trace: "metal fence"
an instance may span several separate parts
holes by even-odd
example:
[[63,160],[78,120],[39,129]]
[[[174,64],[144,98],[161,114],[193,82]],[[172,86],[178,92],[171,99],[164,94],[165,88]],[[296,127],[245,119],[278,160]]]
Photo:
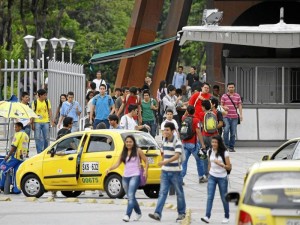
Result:
[[[84,117],[85,110],[85,106],[86,82],[85,75],[83,72],[83,65],[61,62],[53,61],[49,61],[47,70],[48,74],[48,97],[50,100],[52,108],[53,118],[55,117],[56,112],[59,105],[60,97],[61,94],[66,94],[70,91],[74,92],[75,100],[78,101],[81,106],[83,111],[80,118]],[[50,137],[52,140],[56,138],[56,127],[51,129]]]
[[[17,61],[11,60],[9,64],[9,60],[4,60],[3,68],[0,67],[0,100],[7,100],[13,95],[17,96],[19,100],[21,95],[22,91],[26,91],[30,94],[30,98],[33,99],[33,93],[42,87],[43,82],[41,78],[42,75],[41,62],[40,60],[36,60],[35,65],[33,60],[31,60],[30,65],[26,59],[23,61],[19,59]],[[8,130],[12,131],[13,126],[10,123],[10,129],[8,129],[8,119],[1,118],[0,123],[1,127],[0,128],[0,141],[6,141],[7,137],[11,138],[13,132],[7,133]],[[0,65],[2,65],[1,61]]]
[[[22,91],[27,91],[30,95],[31,102],[34,98],[34,92],[43,87],[44,81],[44,72],[41,67],[41,61],[38,59],[35,63],[32,59],[30,66],[27,60],[22,61],[20,59],[16,62],[12,59],[9,64],[8,60],[4,60],[4,67],[0,69],[0,100],[8,100],[12,95],[16,95],[20,99]],[[83,65],[73,64],[55,61],[48,61],[48,69],[44,71],[48,74],[48,97],[52,105],[53,118],[58,107],[60,94],[70,92],[68,91],[73,91],[75,95],[75,100],[79,102],[83,110],[81,117],[83,117],[85,112],[85,74],[83,74]],[[11,134],[7,135],[8,125],[8,120],[4,118],[0,118],[0,141],[6,141],[9,136],[11,139]],[[50,139],[52,140],[56,139],[56,128],[51,128]]]

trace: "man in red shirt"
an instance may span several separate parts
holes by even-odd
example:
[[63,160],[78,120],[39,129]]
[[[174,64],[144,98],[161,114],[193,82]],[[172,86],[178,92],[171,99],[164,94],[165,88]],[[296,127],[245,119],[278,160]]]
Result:
[[[228,114],[224,116],[224,119],[225,125],[223,137],[224,137],[224,142],[226,146],[229,150],[231,152],[235,152],[234,148],[235,144],[235,138],[238,122],[238,117],[240,117],[240,121],[244,120],[243,119],[242,110],[242,103],[240,95],[237,93],[235,93],[235,84],[233,83],[228,83],[227,86],[228,92],[222,96],[221,100],[221,104],[223,108],[227,111],[228,111]],[[229,138],[229,131],[230,133],[230,141]],[[237,110],[237,109],[239,110],[239,115]]]
[[122,112],[125,106],[125,108],[124,115],[128,114],[128,106],[132,104],[135,105],[137,105],[138,109],[138,115],[137,115],[133,117],[140,126],[142,124],[141,109],[141,98],[137,95],[137,91],[138,91],[136,87],[131,87],[129,90],[130,93],[124,98],[121,106],[119,110],[118,111],[117,116],[120,117],[120,113],[118,112]]
[[182,121],[184,121],[186,117],[192,117],[192,129],[194,134],[192,138],[187,140],[182,140],[184,148],[185,155],[186,157],[185,161],[182,164],[182,174],[181,172],[183,179],[186,174],[188,161],[191,154],[193,155],[196,161],[198,175],[199,177],[199,183],[203,183],[207,180],[206,177],[204,166],[204,160],[200,159],[198,155],[199,148],[199,144],[198,140],[200,141],[201,145],[202,148],[206,148],[205,147],[201,133],[200,126],[200,122],[198,118],[194,117],[195,110],[194,106],[188,106],[186,110],[185,114],[182,118]]
[[210,85],[208,83],[204,82],[202,87],[202,91],[201,92],[197,92],[191,96],[190,100],[189,101],[189,105],[191,105],[195,107],[195,117],[199,119],[201,118],[201,113],[203,113],[202,106],[202,101],[205,100],[209,100],[211,98],[211,94],[209,93],[210,87]]

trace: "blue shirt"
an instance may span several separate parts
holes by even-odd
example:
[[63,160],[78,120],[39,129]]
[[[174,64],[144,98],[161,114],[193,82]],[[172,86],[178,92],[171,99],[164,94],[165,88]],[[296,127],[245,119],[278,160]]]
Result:
[[180,89],[182,85],[185,85],[186,83],[186,75],[184,73],[178,74],[180,73],[175,72],[173,77],[172,84],[173,85],[174,85],[176,89]]
[[95,106],[95,119],[100,120],[106,120],[110,114],[111,108],[114,104],[114,102],[111,96],[104,94],[106,95],[102,96],[99,94],[93,98],[92,104]]
[[77,101],[72,101],[74,102],[70,103],[67,101],[64,101],[60,110],[60,115],[62,115],[64,117],[69,117],[73,118],[73,122],[78,122],[78,117],[76,109],[78,106],[78,111],[81,112],[82,112],[82,109],[80,105]]

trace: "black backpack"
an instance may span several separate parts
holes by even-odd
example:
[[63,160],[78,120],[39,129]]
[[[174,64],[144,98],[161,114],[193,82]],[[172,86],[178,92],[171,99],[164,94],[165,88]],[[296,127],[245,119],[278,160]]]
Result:
[[[225,153],[221,155],[220,155],[222,159],[224,164],[226,165],[225,154]],[[208,157],[210,160],[210,157],[212,152],[211,148],[208,152]],[[228,176],[231,172],[232,168],[229,170],[226,169],[227,173]]]
[[180,132],[180,136],[181,140],[187,140],[191,139],[195,135],[195,131],[193,131],[193,118],[195,117],[191,116],[187,116],[182,122]]

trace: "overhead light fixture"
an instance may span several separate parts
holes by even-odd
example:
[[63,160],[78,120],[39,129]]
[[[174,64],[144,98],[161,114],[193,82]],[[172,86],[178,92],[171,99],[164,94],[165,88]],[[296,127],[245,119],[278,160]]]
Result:
[[203,12],[202,23],[205,25],[218,25],[221,20],[222,20],[223,16],[223,11],[219,11],[218,9],[205,9]]

